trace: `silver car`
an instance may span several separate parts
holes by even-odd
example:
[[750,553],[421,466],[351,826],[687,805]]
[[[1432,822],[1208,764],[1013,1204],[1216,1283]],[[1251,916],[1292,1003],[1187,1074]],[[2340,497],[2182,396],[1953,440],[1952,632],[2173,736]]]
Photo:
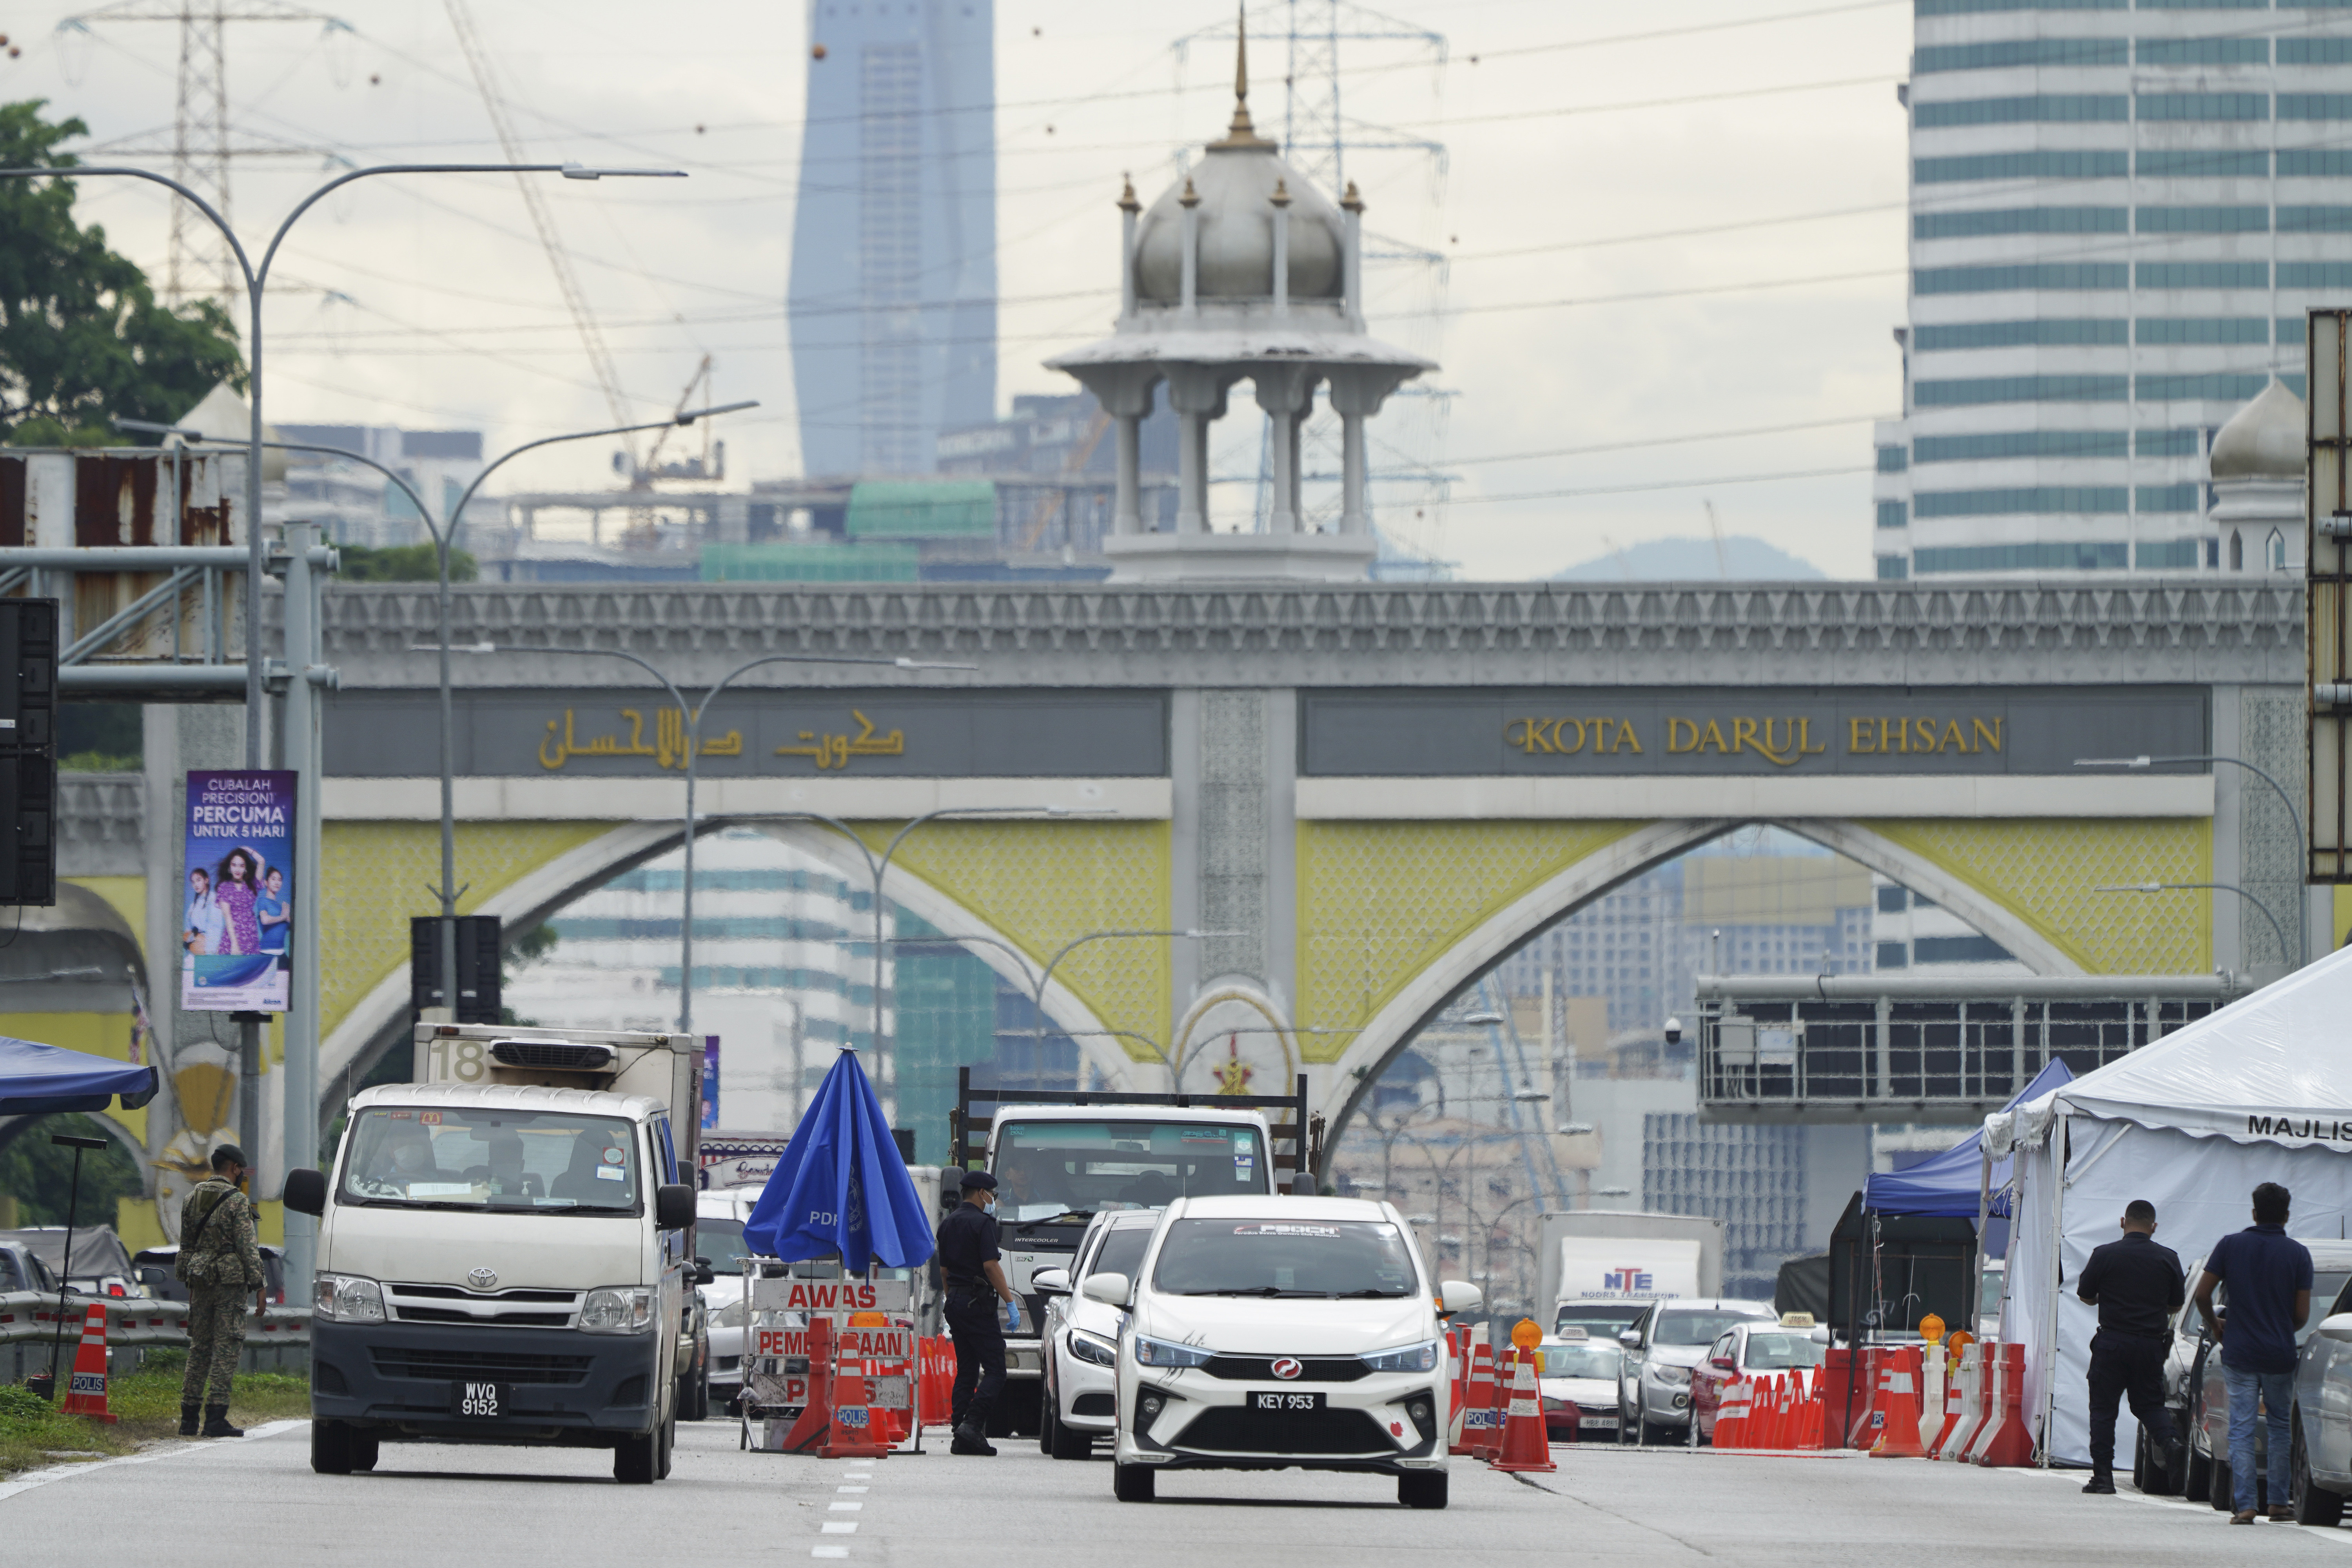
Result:
[[2297,1523],[2334,1526],[2342,1521],[2347,1493],[2352,1493],[2352,1281],[2342,1285],[2332,1297],[2321,1294],[2326,1279],[2315,1267],[2313,1320],[2299,1356],[2294,1388],[2291,1466],[2292,1504]]
[[[2189,1353],[2183,1394],[2187,1442],[2179,1489],[2191,1501],[2207,1501],[2224,1513],[2234,1508],[2228,1433],[2228,1403],[2218,1347],[2206,1336],[2192,1300],[2185,1306],[2176,1327],[2175,1359],[2179,1359],[2185,1342]],[[2304,1242],[2314,1258],[2313,1313],[2295,1338],[2300,1352],[2315,1340],[2314,1326],[2352,1282],[2352,1242],[2322,1239]],[[2286,1500],[2267,1499],[2267,1423],[2258,1420],[2255,1426],[2258,1506],[2268,1507]],[[2227,1319],[2228,1293],[2226,1283],[2216,1289],[2216,1312]],[[2192,1296],[2202,1261],[2188,1271],[2188,1284]],[[2307,1355],[2299,1363],[2297,1398],[2301,1400],[2300,1380],[2311,1364]],[[2170,1476],[2157,1475],[2159,1489],[2173,1480]]]
[[1692,1369],[1706,1357],[1708,1347],[1729,1328],[1747,1322],[1778,1323],[1779,1315],[1769,1303],[1758,1300],[1677,1298],[1656,1302],[1618,1337],[1626,1351],[1619,1378],[1619,1441],[1651,1443],[1685,1440],[1692,1417],[1690,1384]]
[[1047,1300],[1041,1331],[1043,1390],[1039,1447],[1057,1459],[1085,1458],[1090,1454],[1094,1437],[1112,1436],[1116,1422],[1118,1342],[1128,1314],[1120,1309],[1087,1298],[1076,1289],[1092,1273],[1116,1273],[1135,1277],[1162,1210],[1110,1210],[1095,1215],[1081,1238],[1071,1270],[1044,1269],[1033,1275],[1033,1286]]

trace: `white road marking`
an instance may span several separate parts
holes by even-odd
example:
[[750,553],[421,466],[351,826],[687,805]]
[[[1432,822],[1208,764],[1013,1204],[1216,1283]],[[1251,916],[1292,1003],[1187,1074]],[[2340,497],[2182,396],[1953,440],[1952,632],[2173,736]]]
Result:
[[835,1500],[828,1505],[829,1511],[860,1511],[864,1506],[863,1501],[851,1501]]
[[870,1487],[860,1485],[844,1485],[836,1487],[836,1492],[845,1494],[862,1494],[870,1490]]
[[241,1438],[165,1442],[138,1453],[94,1461],[68,1463],[37,1470],[0,1486],[0,1500],[52,1481],[93,1473],[119,1466],[149,1463],[226,1444],[256,1441],[310,1425],[306,1417],[268,1423],[248,1429]]
[[824,1546],[821,1545],[812,1548],[811,1554],[813,1558],[823,1559],[845,1559],[850,1555],[849,1548],[839,1546]]
[[854,1533],[858,1528],[857,1521],[825,1521],[820,1526],[822,1533],[835,1534]]

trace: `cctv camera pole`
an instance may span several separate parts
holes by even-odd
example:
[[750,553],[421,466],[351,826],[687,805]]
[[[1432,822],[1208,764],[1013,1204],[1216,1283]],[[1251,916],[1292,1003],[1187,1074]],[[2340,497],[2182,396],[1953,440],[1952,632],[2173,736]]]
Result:
[[72,1247],[78,1217],[79,1174],[83,1151],[105,1148],[105,1139],[62,1134],[51,1134],[51,1144],[74,1150],[64,1251],[58,1271],[60,1289],[49,1380],[51,1400],[55,1399],[55,1383],[63,1343],[66,1307],[72,1258]]

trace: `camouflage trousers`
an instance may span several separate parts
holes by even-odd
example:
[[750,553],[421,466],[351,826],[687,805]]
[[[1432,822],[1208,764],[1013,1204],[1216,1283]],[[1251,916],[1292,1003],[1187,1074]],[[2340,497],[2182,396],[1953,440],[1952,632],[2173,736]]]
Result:
[[231,1381],[237,1369],[249,1310],[256,1293],[251,1286],[191,1285],[187,1321],[188,1353],[182,1394],[183,1405],[225,1405],[228,1402]]

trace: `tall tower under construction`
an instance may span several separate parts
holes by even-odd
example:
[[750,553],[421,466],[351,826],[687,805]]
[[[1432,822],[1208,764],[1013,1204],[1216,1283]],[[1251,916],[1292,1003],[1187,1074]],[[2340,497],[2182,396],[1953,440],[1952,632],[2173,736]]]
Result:
[[933,470],[940,432],[992,419],[997,384],[992,0],[899,0],[890,5],[810,0],[807,102],[788,295],[803,468],[808,475],[913,474]]

